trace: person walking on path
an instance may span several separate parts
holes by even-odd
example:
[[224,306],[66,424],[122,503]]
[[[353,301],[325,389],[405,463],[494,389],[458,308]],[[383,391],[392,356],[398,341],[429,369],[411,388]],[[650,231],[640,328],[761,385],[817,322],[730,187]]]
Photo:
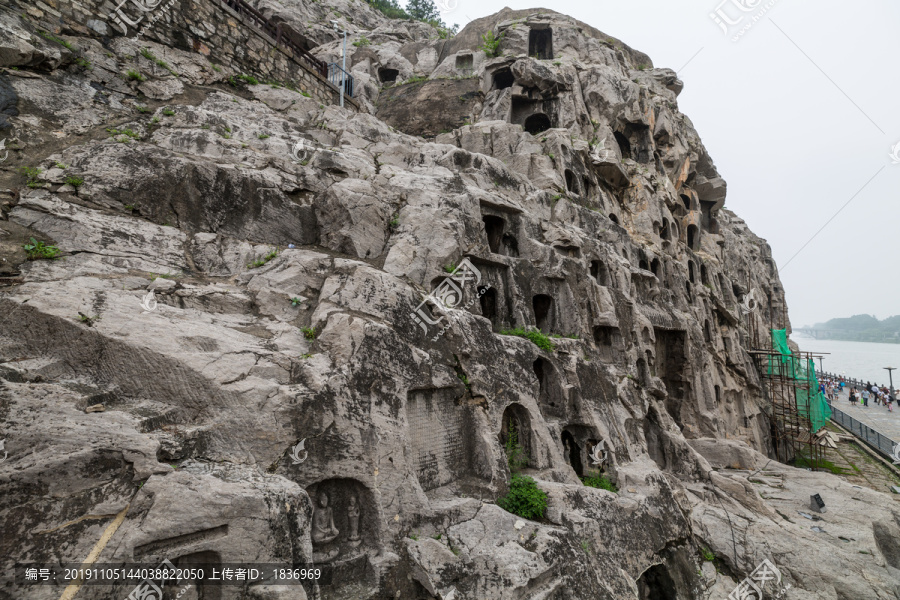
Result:
[[868,407],[868,402],[870,393],[868,389],[864,389],[862,393],[862,406],[864,407]]

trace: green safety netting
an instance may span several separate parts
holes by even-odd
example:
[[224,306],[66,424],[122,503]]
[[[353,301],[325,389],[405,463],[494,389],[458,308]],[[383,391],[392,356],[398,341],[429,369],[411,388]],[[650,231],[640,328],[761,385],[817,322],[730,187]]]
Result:
[[786,329],[772,330],[773,348],[781,357],[771,357],[769,363],[769,372],[784,375],[804,384],[794,386],[799,414],[811,421],[813,433],[825,426],[831,415],[831,411],[823,393],[819,392],[819,384],[816,376],[814,363],[812,359],[803,360],[799,356],[792,353],[787,342]]

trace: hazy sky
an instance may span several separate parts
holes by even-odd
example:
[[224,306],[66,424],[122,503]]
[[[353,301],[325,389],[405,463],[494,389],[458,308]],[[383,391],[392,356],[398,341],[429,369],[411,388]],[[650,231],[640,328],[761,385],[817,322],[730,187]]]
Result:
[[[900,240],[900,205],[897,201],[900,167],[888,156],[900,137],[900,4],[894,0],[871,0],[854,4],[833,0],[725,0],[554,0],[543,6],[575,17],[649,55],[656,66],[676,69],[686,86],[679,98],[679,108],[690,117],[728,186],[726,205],[771,245],[785,286],[791,319],[794,327],[865,312],[881,318],[900,313],[900,274],[898,256]],[[500,0],[450,0],[443,21],[461,25],[508,7],[516,9],[542,6],[528,2],[504,2]],[[726,35],[709,15],[719,9],[731,22],[746,14]],[[735,42],[730,38],[762,10],[766,13]],[[831,219],[814,240],[809,240]],[[449,0],[436,0],[438,8]],[[738,6],[754,8],[743,13]]]

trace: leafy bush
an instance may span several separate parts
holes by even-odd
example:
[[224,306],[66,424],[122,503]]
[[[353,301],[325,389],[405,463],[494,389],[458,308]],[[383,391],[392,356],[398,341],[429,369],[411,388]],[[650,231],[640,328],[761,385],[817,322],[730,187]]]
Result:
[[29,260],[46,259],[50,260],[54,259],[59,255],[60,251],[55,245],[47,245],[39,241],[32,237],[29,241],[32,243],[23,245],[23,248],[26,252]]
[[530,477],[516,474],[512,476],[509,493],[497,500],[497,505],[507,511],[523,518],[534,520],[543,518],[547,505],[547,494],[539,488],[534,480]]
[[586,477],[582,478],[582,481],[585,486],[602,489],[615,493],[619,492],[616,487],[606,476],[600,475],[601,476]]
[[314,328],[308,327],[310,328],[300,328],[303,333],[305,338],[307,339],[314,340],[316,337],[316,332]]
[[26,185],[31,188],[38,187],[40,184],[38,178],[43,169],[36,167],[21,167],[20,170],[26,177],[27,179]]
[[700,547],[700,553],[704,561],[711,562],[715,561],[716,556],[713,552],[706,547]]
[[84,179],[79,177],[73,176],[69,176],[65,178],[65,183],[72,186],[76,188],[80,187],[84,183]]
[[517,329],[503,330],[499,333],[502,335],[509,335],[521,337],[529,340],[541,349],[546,351],[551,352],[555,349],[555,345],[551,341],[549,337],[541,333],[539,330],[533,329],[526,330],[522,328],[515,328]]
[[496,36],[491,30],[488,33],[481,36],[483,43],[478,48],[479,50],[483,50],[487,57],[494,57],[498,56],[500,43],[504,35]]
[[372,43],[371,42],[367,37],[363,36],[360,39],[352,43],[353,46],[358,47],[363,47],[368,46]]
[[133,70],[129,70],[125,73],[128,80],[133,80],[142,82],[146,79],[137,71]]

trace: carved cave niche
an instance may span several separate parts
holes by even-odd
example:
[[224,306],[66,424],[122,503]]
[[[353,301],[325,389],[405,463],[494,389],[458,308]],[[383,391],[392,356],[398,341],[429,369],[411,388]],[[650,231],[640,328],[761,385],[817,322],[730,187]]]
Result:
[[590,275],[600,286],[607,286],[609,283],[609,271],[604,262],[598,259],[596,259],[591,261],[590,266]]
[[538,357],[531,366],[538,381],[538,405],[544,417],[563,418],[566,414],[566,400],[560,375],[552,363],[544,358]]
[[523,406],[517,403],[512,403],[505,408],[501,420],[501,426],[499,436],[500,447],[505,449],[508,441],[510,440],[510,432],[515,431],[516,440],[521,447],[525,455],[528,459],[528,466],[534,466],[533,445],[533,438],[531,428],[531,419],[529,411]]
[[423,491],[428,491],[474,475],[474,451],[476,443],[472,433],[475,429],[471,408],[464,405],[457,388],[438,388],[432,389],[410,390],[407,395],[406,412],[411,453],[411,463]]
[[614,213],[610,213],[608,216],[611,222],[612,221],[615,225],[619,225],[620,223],[618,218]]
[[603,470],[592,464],[591,453],[594,447],[599,443],[597,434],[592,427],[578,424],[573,424],[564,427],[560,438],[563,455],[578,477],[583,477],[593,474],[597,474]]
[[659,278],[660,276],[660,260],[654,257],[650,264],[650,271]]
[[491,90],[501,90],[514,86],[515,80],[510,68],[506,67],[506,68],[497,69],[492,76]]
[[399,70],[390,68],[383,67],[378,69],[378,77],[380,82],[384,85],[391,85],[395,83],[399,75]]
[[700,200],[699,202],[701,213],[701,225],[704,230],[714,234],[718,232],[718,224],[714,214],[714,208],[717,202]]
[[[221,600],[223,596],[223,587],[216,582],[206,583],[202,580],[181,580],[162,586],[164,598],[175,598],[187,585],[191,586],[179,596],[179,600]],[[211,576],[213,567],[221,571],[222,563],[222,558],[219,552],[207,550],[188,554],[180,556],[170,561],[179,569],[201,568],[205,573]]]
[[602,362],[615,362],[617,354],[624,351],[622,337],[619,328],[614,326],[604,325],[595,325],[592,331],[594,342],[598,349],[598,353]]
[[657,464],[661,470],[665,470],[668,464],[668,459],[666,451],[666,441],[655,409],[652,404],[648,410],[647,416],[643,421],[643,432],[648,454]]
[[[492,331],[496,332],[517,326],[515,315],[513,311],[515,305],[512,299],[512,293],[508,268],[494,264],[485,263],[474,259],[473,264],[481,272],[481,282],[477,285],[478,302],[468,310],[490,320]],[[469,294],[473,288],[468,289],[465,294]]]
[[455,69],[463,76],[468,76],[472,74],[474,62],[473,54],[462,54],[455,57]]
[[577,177],[573,171],[569,169],[565,169],[564,174],[566,185],[566,190],[571,193],[578,195],[580,192],[577,181]]
[[659,232],[659,236],[662,240],[666,240],[666,241],[670,240],[671,236],[669,222],[667,218],[663,218],[661,226]]
[[352,577],[337,579],[336,573],[336,581],[349,581],[364,576],[367,561],[363,560],[361,564],[353,564],[368,551],[378,551],[381,545],[381,534],[379,510],[375,497],[369,488],[357,480],[349,478],[330,478],[315,483],[305,488],[313,508],[310,524],[310,533],[313,549],[313,561],[318,562],[345,562],[347,568],[358,572]]
[[689,224],[687,228],[687,244],[690,249],[694,251],[699,251],[700,247],[700,232],[697,226],[693,224]]
[[533,24],[529,31],[529,41],[528,56],[542,60],[549,60],[553,59],[552,29],[547,25]]
[[511,102],[510,123],[523,125],[526,132],[536,135],[557,126],[559,108],[557,99],[534,100],[524,97],[513,97]]
[[535,294],[532,299],[532,304],[536,327],[545,334],[553,333],[556,323],[554,304],[555,304],[552,296],[545,294]]
[[688,261],[689,281],[691,284],[695,283],[695,269],[694,262],[691,260]]
[[669,572],[668,568],[663,564],[656,564],[647,569],[640,577],[637,581],[638,595],[639,600],[678,600],[677,586]]
[[481,209],[485,234],[490,252],[498,255],[514,257],[518,257],[519,253],[517,239],[514,233],[518,230],[519,222],[517,215],[504,213],[494,210],[482,204]]
[[655,346],[656,364],[655,370],[657,375],[664,383],[667,391],[666,408],[680,428],[684,428],[681,417],[681,409],[689,395],[689,384],[684,375],[684,371],[687,364],[686,353],[686,331],[680,330],[654,328],[656,342]]

